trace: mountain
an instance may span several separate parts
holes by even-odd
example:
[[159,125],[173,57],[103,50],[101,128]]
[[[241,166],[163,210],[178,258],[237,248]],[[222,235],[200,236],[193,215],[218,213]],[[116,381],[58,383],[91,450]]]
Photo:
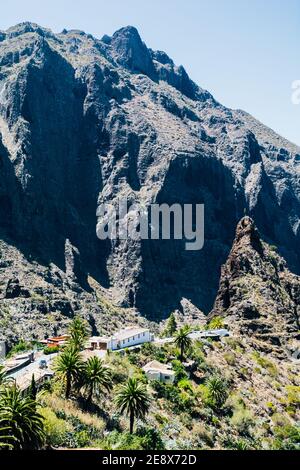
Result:
[[[1,247],[0,280],[3,335],[38,334],[62,329],[70,317],[78,310],[88,318],[96,333],[112,321],[118,322],[127,313],[140,321],[165,319],[172,310],[178,309],[185,315],[184,304],[193,305],[200,315],[211,310],[217,293],[221,266],[225,263],[234,239],[236,226],[245,213],[253,219],[264,240],[276,248],[294,274],[300,273],[300,148],[282,138],[243,111],[227,109],[191,80],[182,66],[177,66],[166,53],[147,48],[134,27],[128,26],[100,40],[81,31],[73,30],[56,34],[33,23],[23,23],[0,33],[0,229]],[[186,251],[184,240],[102,241],[96,237],[96,208],[103,202],[114,203],[125,195],[130,203],[138,202],[147,207],[151,203],[205,203],[205,245],[201,251]],[[113,316],[114,307],[103,308],[105,302],[116,304],[122,314]]]

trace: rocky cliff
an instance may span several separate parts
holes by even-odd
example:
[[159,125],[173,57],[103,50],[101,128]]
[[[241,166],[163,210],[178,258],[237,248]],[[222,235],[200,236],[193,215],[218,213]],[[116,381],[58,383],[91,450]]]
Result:
[[213,310],[209,316],[221,315],[232,332],[238,335],[243,335],[263,343],[270,343],[275,351],[284,348],[293,353],[299,345],[300,335],[300,277],[293,274],[287,269],[286,262],[278,254],[276,248],[262,241],[253,221],[248,217],[244,217],[237,226],[236,235],[229,257],[222,269],[219,289]]
[[[300,188],[299,181],[300,149],[279,136],[243,111],[227,109],[191,80],[182,66],[176,66],[164,52],[150,50],[133,27],[122,28],[111,37],[106,35],[100,40],[81,31],[67,31],[57,34],[32,23],[23,23],[0,33],[0,234],[2,239],[0,276],[2,297],[7,304],[12,295],[20,300],[18,314],[24,324],[31,317],[45,323],[45,314],[62,315],[63,322],[70,313],[50,303],[59,295],[61,282],[72,312],[86,307],[92,323],[101,324],[101,313],[95,300],[95,282],[117,304],[142,313],[143,317],[158,320],[188,302],[206,313],[211,309],[217,291],[221,265],[225,262],[233,242],[236,225],[245,212],[253,218],[264,239],[277,247],[293,272],[300,272]],[[184,240],[121,241],[117,243],[99,240],[96,236],[96,210],[101,202],[113,202],[125,195],[130,202],[139,202],[147,206],[151,203],[205,203],[205,244],[201,251],[186,251]],[[37,294],[44,299],[45,307],[36,307],[32,298]],[[14,321],[16,313],[7,307],[6,315]],[[77,300],[81,297],[85,298],[84,305]]]

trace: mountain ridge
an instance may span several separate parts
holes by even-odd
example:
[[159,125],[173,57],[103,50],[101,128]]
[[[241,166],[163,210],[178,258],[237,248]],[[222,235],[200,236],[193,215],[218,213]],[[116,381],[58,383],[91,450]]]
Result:
[[[166,317],[186,299],[205,314],[211,310],[217,292],[221,266],[225,263],[234,239],[236,225],[246,212],[252,217],[265,240],[276,245],[292,271],[300,273],[300,190],[299,179],[300,149],[274,133],[243,111],[227,109],[190,79],[182,66],[177,67],[166,53],[147,48],[134,27],[126,27],[100,40],[81,31],[73,30],[56,34],[33,23],[23,23],[0,33],[0,137],[1,169],[0,198],[1,204],[0,219],[1,239],[9,244],[46,271],[53,265],[62,273],[67,272],[66,239],[77,250],[84,278],[92,277],[120,307],[134,309],[150,320],[159,320]],[[183,241],[102,242],[96,238],[96,209],[103,202],[116,203],[118,198],[127,196],[129,202],[150,203],[205,203],[205,247],[200,252],[186,253]],[[2,273],[3,293],[12,274],[7,267]],[[91,313],[101,325],[98,308],[91,307]],[[18,268],[22,276],[22,263]]]

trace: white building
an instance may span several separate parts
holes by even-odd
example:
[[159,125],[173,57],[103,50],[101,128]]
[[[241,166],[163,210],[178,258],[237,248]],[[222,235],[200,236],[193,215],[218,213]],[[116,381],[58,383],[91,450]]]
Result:
[[171,366],[167,364],[163,364],[155,360],[153,360],[145,365],[142,369],[143,369],[146,375],[149,380],[157,380],[166,383],[173,383],[175,378],[175,372],[173,371]]
[[109,337],[91,337],[88,342],[87,347],[91,349],[113,350],[113,351],[131,347],[134,346],[153,341],[153,335],[151,334],[149,329],[137,327],[127,327],[115,334]]

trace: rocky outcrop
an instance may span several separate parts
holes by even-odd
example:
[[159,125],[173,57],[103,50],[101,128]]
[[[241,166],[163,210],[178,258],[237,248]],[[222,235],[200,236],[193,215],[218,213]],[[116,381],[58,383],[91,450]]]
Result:
[[[0,230],[4,255],[12,247],[30,263],[32,272],[47,269],[47,288],[74,290],[75,284],[88,295],[90,289],[84,281],[89,274],[119,306],[135,309],[149,319],[159,320],[180,307],[182,299],[186,299],[200,311],[210,312],[217,290],[221,265],[225,262],[232,245],[236,224],[246,211],[254,220],[264,239],[276,245],[292,271],[300,272],[300,216],[299,161],[300,149],[278,136],[244,112],[227,109],[190,79],[183,67],[177,67],[165,52],[148,50],[134,27],[123,27],[111,37],[105,36],[101,41],[81,31],[67,31],[57,34],[31,23],[23,23],[0,34]],[[117,204],[119,198],[126,196],[129,203],[138,202],[146,207],[152,203],[205,203],[205,244],[201,251],[186,251],[184,240],[102,241],[96,237],[96,209],[103,202]],[[14,273],[2,263],[1,278],[5,286]],[[20,281],[25,270],[21,263],[17,270]],[[68,249],[66,265],[66,239],[76,250]],[[60,279],[67,267],[69,281]],[[291,283],[291,292],[297,290]],[[4,263],[11,262],[6,256]]]
[[291,274],[287,268],[286,263],[276,252],[276,247],[273,247],[262,241],[253,221],[250,217],[245,217],[238,223],[235,239],[227,261],[222,268],[219,290],[211,316],[219,315],[223,316],[226,324],[232,332],[268,342],[276,346],[285,347],[294,347],[294,342],[300,339],[300,277]]
[[67,239],[65,245],[65,269],[66,275],[68,279],[71,283],[78,284],[81,286],[86,287],[88,286],[87,280],[87,276],[82,267],[81,259],[80,254],[78,249],[72,245],[69,239]]
[[16,278],[14,279],[9,279],[6,289],[5,294],[5,298],[8,299],[12,299],[16,298],[23,297],[27,298],[30,297],[30,292],[26,289],[21,286],[18,279]]

